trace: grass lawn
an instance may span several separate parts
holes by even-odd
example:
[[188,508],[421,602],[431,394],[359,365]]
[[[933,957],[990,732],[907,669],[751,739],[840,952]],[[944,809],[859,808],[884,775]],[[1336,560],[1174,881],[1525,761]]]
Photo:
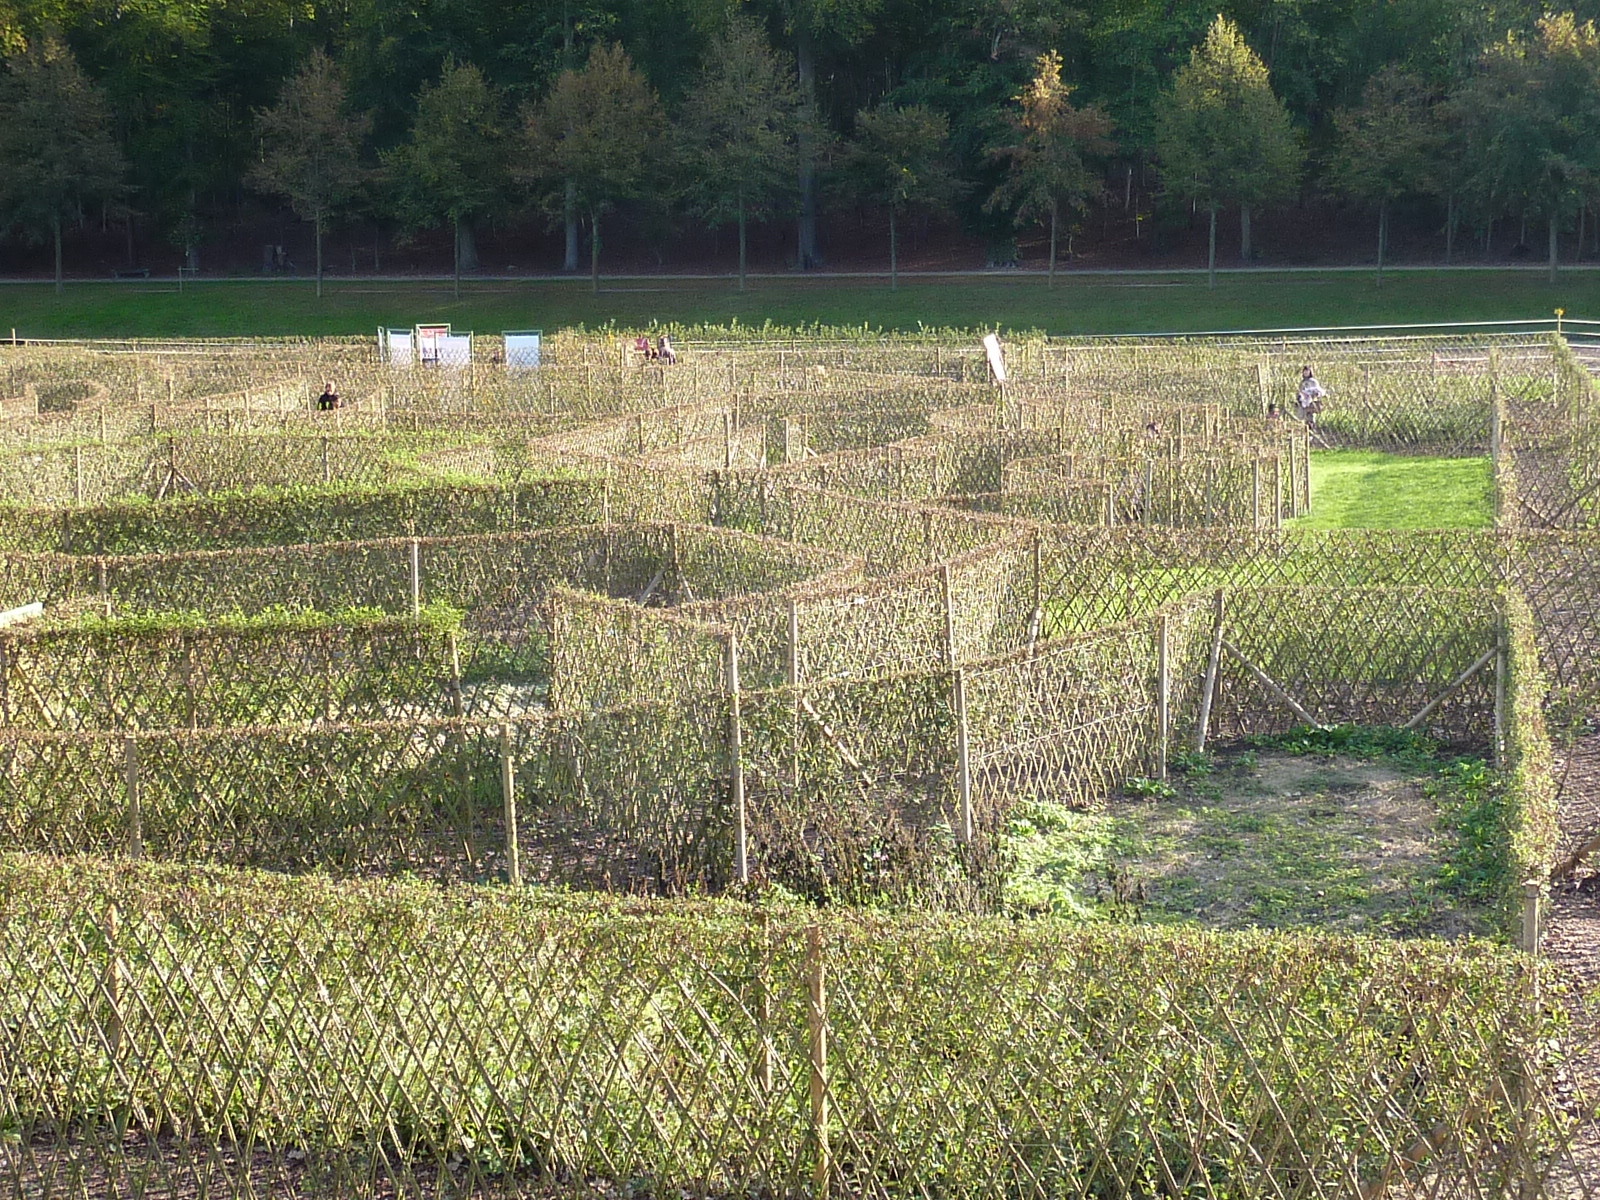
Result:
[[1491,465],[1486,457],[1452,459],[1393,455],[1376,452],[1346,450],[1342,451],[1314,451],[1311,458],[1312,514],[1293,523],[1306,528],[1420,528],[1481,527],[1493,524],[1493,499]]
[[531,326],[552,330],[614,321],[630,328],[658,323],[837,324],[901,330],[931,327],[1038,329],[1057,334],[1153,332],[1436,321],[1547,318],[1558,304],[1575,316],[1600,315],[1600,271],[1571,272],[1552,285],[1537,271],[1409,272],[1388,277],[1380,290],[1368,273],[1224,273],[1213,292],[1198,275],[1066,275],[1053,290],[1037,277],[913,278],[891,293],[886,281],[873,279],[761,278],[740,294],[731,282],[640,277],[603,280],[600,295],[591,294],[587,279],[546,282],[472,281],[455,300],[448,282],[392,280],[330,282],[321,300],[305,280],[217,280],[187,284],[182,294],[166,282],[70,283],[60,297],[45,282],[0,285],[0,339],[14,327],[20,336],[212,336],[361,334],[386,326],[441,320],[484,333]]

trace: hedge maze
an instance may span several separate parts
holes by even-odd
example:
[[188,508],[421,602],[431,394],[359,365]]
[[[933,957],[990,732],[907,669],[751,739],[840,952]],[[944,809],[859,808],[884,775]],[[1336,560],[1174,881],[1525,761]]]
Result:
[[[45,606],[0,634],[0,1195],[519,1194],[1208,1197],[1552,1195],[1583,1100],[1556,1086],[1577,1043],[1535,960],[1499,945],[1022,923],[997,918],[1009,816],[1033,800],[1088,808],[1204,746],[1307,725],[1401,725],[1496,761],[1510,879],[1545,878],[1556,853],[1551,748],[1597,706],[1600,395],[1560,338],[1015,342],[1003,390],[966,340],[771,337],[689,343],[678,365],[639,364],[626,338],[558,336],[540,369],[389,367],[363,342],[26,345],[0,349],[0,607]],[[1493,459],[1498,523],[1489,530],[1309,531],[1312,452],[1319,444]],[[1316,434],[1265,409],[1288,406],[1304,360],[1335,397]],[[1501,902],[1507,939],[1532,944],[1520,885]],[[336,380],[347,407],[313,411],[324,379]]]

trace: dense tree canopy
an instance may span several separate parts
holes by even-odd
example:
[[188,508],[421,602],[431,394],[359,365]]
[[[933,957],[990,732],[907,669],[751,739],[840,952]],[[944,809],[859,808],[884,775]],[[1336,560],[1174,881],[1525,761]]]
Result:
[[[1548,240],[1550,258],[1581,252],[1600,190],[1600,0],[1550,14],[1538,0],[1042,0],[996,5],[970,0],[766,0],[738,7],[707,0],[348,0],[333,6],[291,0],[0,0],[0,50],[15,111],[51,104],[47,63],[84,81],[72,108],[84,165],[72,189],[46,184],[18,126],[0,147],[11,243],[54,240],[53,219],[73,256],[107,231],[125,231],[127,264],[256,229],[278,242],[297,216],[338,238],[453,229],[459,269],[472,270],[476,231],[567,226],[571,268],[579,225],[587,225],[595,265],[601,214],[615,233],[663,244],[724,223],[739,225],[741,277],[748,233],[793,246],[792,265],[812,266],[855,225],[898,222],[906,207],[866,196],[861,129],[914,116],[922,131],[938,130],[950,227],[1003,246],[1019,227],[1057,227],[1066,211],[1103,237],[1118,227],[1159,250],[1187,237],[1196,219],[1237,213],[1247,256],[1253,218],[1288,219],[1304,206],[1338,203],[1378,220],[1380,258],[1398,221],[1412,239],[1453,253],[1458,228],[1487,252],[1522,242],[1530,225]],[[597,47],[616,47],[653,105],[605,144],[618,164],[589,171],[586,196],[567,150],[543,162],[538,124],[511,118],[568,104]],[[317,137],[340,166],[315,187],[291,158],[316,102],[333,137]]]

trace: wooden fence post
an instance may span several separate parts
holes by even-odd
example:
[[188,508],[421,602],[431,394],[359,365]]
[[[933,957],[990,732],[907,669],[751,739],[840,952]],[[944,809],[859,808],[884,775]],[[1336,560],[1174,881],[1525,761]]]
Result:
[[1252,528],[1260,528],[1261,524],[1262,490],[1261,465],[1259,457],[1252,462]]
[[410,541],[410,574],[409,578],[411,615],[415,618],[420,615],[421,592],[420,553],[420,539],[414,536]]
[[788,639],[786,655],[786,682],[791,691],[792,706],[791,753],[791,785],[798,795],[801,779],[800,737],[801,723],[801,702],[798,690],[800,678],[799,645],[799,615],[797,602],[792,599],[788,603]]
[[140,779],[137,740],[133,734],[125,734],[123,739],[125,784],[127,805],[128,839],[127,851],[130,858],[138,859],[143,857],[141,784]]
[[831,1182],[830,1126],[827,1059],[828,1050],[827,986],[821,929],[814,925],[808,929],[806,957],[810,1119],[815,1151],[813,1175],[813,1195],[816,1200],[826,1200]]
[[1540,952],[1542,933],[1543,884],[1535,878],[1524,882],[1522,889],[1523,897],[1519,946],[1525,952],[1536,955]]
[[1157,711],[1158,735],[1157,777],[1164,781],[1168,776],[1168,766],[1170,731],[1170,690],[1169,615],[1163,612],[1157,619]]
[[520,855],[513,741],[512,724],[508,722],[502,726],[500,744],[501,782],[504,812],[508,881],[513,887],[521,885]]
[[1493,760],[1496,767],[1504,767],[1506,763],[1506,737],[1509,672],[1509,654],[1507,621],[1503,613],[1497,623],[1497,639],[1495,665],[1495,686],[1493,724]]
[[745,781],[742,757],[742,723],[741,696],[737,633],[729,632],[726,647],[727,681],[730,719],[729,730],[730,787],[735,823],[735,838],[734,853],[736,878],[741,885],[749,883],[747,812],[746,808]]
[[75,446],[73,452],[73,470],[74,502],[81,505],[84,500],[84,489],[82,451],[82,446]]
[[953,587],[950,567],[947,563],[942,565],[940,575],[945,637],[944,654],[946,665],[954,669],[957,663]]
[[331,483],[331,477],[329,447],[329,439],[326,435],[321,440],[321,463],[322,481],[325,486]]
[[953,702],[956,720],[958,791],[960,806],[960,840],[969,846],[974,840],[974,826],[968,716],[967,710],[965,670],[957,667],[953,672]]
[[1197,752],[1204,752],[1219,675],[1224,630],[1225,594],[1223,590],[1217,589],[1214,600],[1214,630],[1207,668],[1202,688],[1197,726],[1195,747]]
[[1273,529],[1282,529],[1282,510],[1283,506],[1282,485],[1282,468],[1281,455],[1275,455],[1273,461]]

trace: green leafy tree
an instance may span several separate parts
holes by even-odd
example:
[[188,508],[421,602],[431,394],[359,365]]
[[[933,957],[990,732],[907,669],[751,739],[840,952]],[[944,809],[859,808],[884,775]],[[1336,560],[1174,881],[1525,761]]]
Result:
[[860,201],[885,208],[889,214],[891,289],[898,288],[898,221],[902,215],[913,208],[942,211],[961,193],[961,183],[948,153],[949,127],[946,116],[919,104],[901,107],[886,104],[857,113],[854,137],[845,148],[840,171],[846,191]]
[[1209,214],[1208,283],[1215,287],[1216,214],[1224,207],[1238,205],[1241,217],[1241,256],[1251,258],[1250,223],[1253,209],[1287,198],[1296,190],[1305,155],[1286,108],[1272,90],[1266,66],[1247,45],[1234,23],[1219,15],[1203,40],[1176,75],[1171,96],[1157,118],[1156,145],[1167,190],[1204,208]]
[[1043,218],[1049,222],[1048,285],[1053,287],[1057,262],[1058,228],[1062,208],[1081,211],[1102,192],[1101,180],[1091,161],[1111,152],[1112,119],[1097,107],[1076,108],[1068,101],[1072,87],[1062,82],[1062,58],[1051,51],[1037,58],[1035,75],[1016,99],[1018,109],[1012,119],[1016,140],[993,151],[994,156],[1007,163],[1007,176],[988,201],[987,208],[1011,210],[1018,222]]
[[1506,211],[1547,222],[1548,264],[1552,281],[1557,275],[1560,226],[1577,212],[1600,178],[1600,35],[1592,22],[1579,24],[1570,12],[1540,19],[1533,37],[1508,36],[1488,49],[1477,71],[1452,99],[1452,109],[1462,131],[1463,155],[1470,168],[1469,187],[1489,211]]
[[801,134],[802,104],[792,65],[769,47],[760,29],[749,19],[734,15],[724,33],[713,42],[702,77],[687,98],[681,118],[682,167],[688,182],[687,197],[693,207],[713,228],[734,220],[738,229],[740,291],[747,285],[747,223],[750,215],[764,216],[797,192],[798,148]]
[[409,140],[384,157],[402,224],[417,229],[445,220],[454,233],[454,288],[459,298],[461,270],[477,267],[473,223],[492,214],[504,204],[509,187],[508,144],[500,95],[475,65],[448,63],[436,85],[425,85],[418,97],[417,111]]
[[251,181],[265,191],[285,197],[298,216],[314,225],[317,296],[323,295],[323,239],[327,220],[357,194],[363,175],[360,159],[361,144],[371,125],[370,118],[348,113],[345,89],[335,63],[319,49],[285,85],[276,105],[257,114],[257,128],[262,147],[261,157],[250,174]]
[[20,228],[29,236],[53,240],[55,287],[60,292],[63,280],[62,227],[81,216],[87,203],[116,195],[121,189],[127,166],[110,133],[110,115],[100,91],[91,84],[67,48],[54,38],[44,38],[8,61],[0,82],[0,220]]
[[539,192],[547,211],[560,215],[569,202],[587,217],[590,229],[592,290],[598,292],[602,217],[619,202],[640,194],[649,175],[654,134],[663,127],[664,119],[658,97],[619,45],[595,45],[583,70],[563,71],[542,103],[524,115],[524,164],[518,174]]
[[1339,140],[1330,163],[1330,179],[1336,189],[1358,203],[1376,208],[1378,219],[1377,254],[1377,283],[1381,286],[1388,239],[1389,208],[1395,200],[1431,189],[1441,127],[1433,117],[1435,100],[1421,80],[1395,67],[1384,68],[1368,82],[1359,106],[1336,113],[1334,120]]

